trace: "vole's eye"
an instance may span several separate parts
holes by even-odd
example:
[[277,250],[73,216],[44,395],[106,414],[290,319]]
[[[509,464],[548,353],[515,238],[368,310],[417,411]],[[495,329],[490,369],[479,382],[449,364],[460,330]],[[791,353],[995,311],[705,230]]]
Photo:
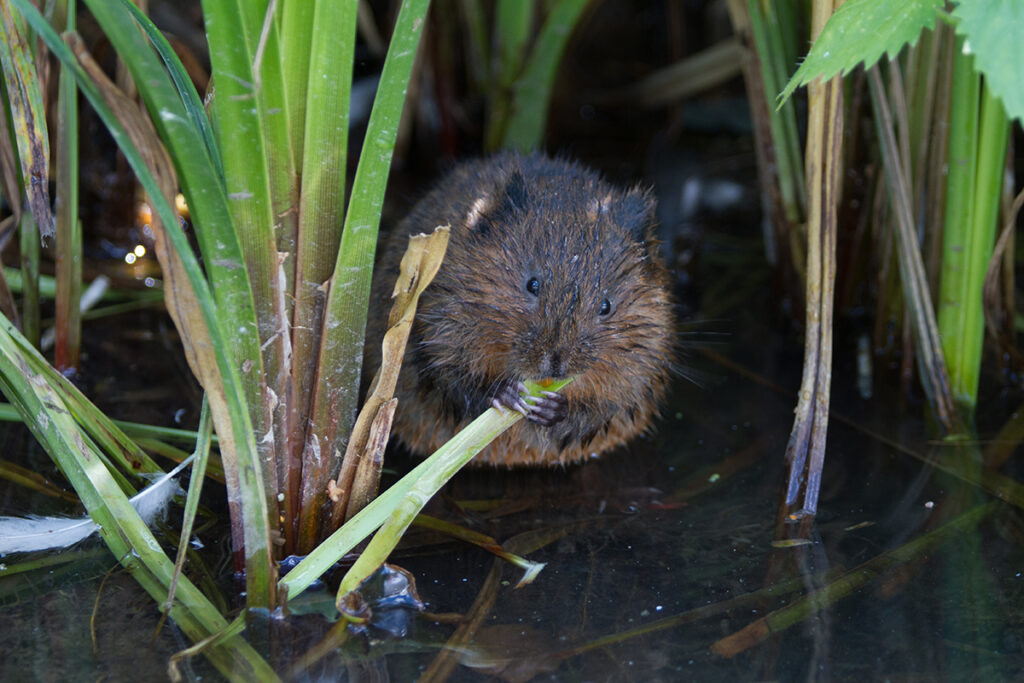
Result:
[[539,280],[535,277],[531,277],[526,283],[525,287],[526,291],[535,296],[537,296],[539,292],[540,286]]
[[603,317],[609,315],[612,311],[612,305],[609,299],[604,299],[600,305],[599,312],[599,316]]

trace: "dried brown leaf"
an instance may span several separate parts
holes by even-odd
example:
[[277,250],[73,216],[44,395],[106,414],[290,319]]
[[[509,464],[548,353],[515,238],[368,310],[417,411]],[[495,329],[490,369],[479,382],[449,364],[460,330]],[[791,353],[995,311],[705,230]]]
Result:
[[378,489],[384,453],[389,438],[398,399],[393,397],[379,408],[372,423],[368,440],[357,467],[345,517],[350,518],[374,499]]
[[334,489],[341,494],[334,499],[332,526],[336,527],[357,510],[349,510],[349,496],[365,497],[365,493],[354,494],[353,486],[359,462],[366,451],[372,423],[381,407],[392,399],[419,297],[440,268],[448,242],[450,230],[448,226],[439,226],[429,235],[417,235],[410,238],[410,243],[400,265],[400,272],[393,294],[394,302],[389,317],[389,326],[382,343],[382,362],[381,367],[371,386],[370,394],[356,420]]

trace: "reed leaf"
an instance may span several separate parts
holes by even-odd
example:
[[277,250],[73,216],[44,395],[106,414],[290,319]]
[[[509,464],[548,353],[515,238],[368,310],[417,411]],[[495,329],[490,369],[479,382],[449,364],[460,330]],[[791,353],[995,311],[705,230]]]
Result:
[[977,397],[984,336],[984,313],[982,289],[994,246],[1009,127],[1005,110],[988,86],[973,70],[973,58],[962,53],[955,56],[947,201],[938,318],[939,331],[949,370],[951,387],[954,397],[967,413],[973,413]]
[[[124,472],[136,477],[148,474],[162,474],[163,470],[118,427],[67,379],[29,346],[22,346],[20,350],[32,372],[45,379],[49,384],[52,390],[60,394],[62,403],[71,415],[106,454],[107,452]],[[19,342],[21,338],[16,338],[15,343]]]
[[[796,38],[788,35],[796,24],[792,6],[788,3],[762,3],[757,0],[748,0],[747,4],[752,18],[753,36],[762,67],[761,73],[764,79],[764,91],[770,98],[780,92],[790,76],[790,66],[796,60],[787,59]],[[804,176],[795,104],[785,101],[777,107],[770,107],[771,138],[775,143],[778,182],[786,217],[791,223],[796,224],[805,217],[807,202],[807,187]]]
[[201,411],[196,445],[192,457],[194,458],[185,505],[174,568],[164,606],[165,615],[169,612],[174,602],[174,596],[183,567],[187,551],[191,543],[192,531],[199,505],[212,443],[212,420],[209,409],[209,403],[204,399]]
[[218,171],[222,179],[224,174],[219,149],[206,111],[189,75],[174,50],[161,31],[157,29],[139,7],[129,0],[121,0],[122,7],[134,17],[156,50],[169,74],[194,127],[200,134],[211,163]]
[[[0,51],[0,69],[7,92],[7,100],[11,116],[11,125],[20,163],[22,191],[26,197],[42,241],[47,244],[55,235],[55,223],[51,208],[48,188],[50,152],[41,85],[32,52],[15,20],[8,2],[0,3],[0,43],[6,47]],[[16,198],[10,197],[12,206]]]
[[[512,410],[499,411],[494,408],[489,408],[411,472],[391,488],[403,490],[400,498],[369,543],[342,579],[337,593],[336,606],[344,614],[344,597],[350,592],[358,589],[359,585],[382,565],[416,516],[443,485],[495,438],[521,419],[522,415]],[[526,382],[530,396],[540,396],[542,388],[533,382]],[[546,390],[557,391],[569,383],[571,379],[554,381]]]
[[[314,30],[314,14],[325,2],[281,2],[279,10],[282,38],[283,75],[286,105],[288,109],[291,138],[290,148],[293,155],[292,165],[297,169],[302,169],[304,161],[304,144],[307,113],[307,92],[313,41],[316,34]],[[329,3],[332,9],[340,9],[344,12],[355,12],[350,3]],[[321,36],[331,35],[335,29],[332,24],[332,31],[320,31]],[[344,103],[343,112],[348,112],[348,102]]]
[[[198,98],[189,80],[184,82],[182,91],[146,42],[133,16],[98,0],[90,0],[90,8],[120,53],[133,57],[127,62],[162,142],[167,148],[185,197],[203,256],[205,269],[227,330],[231,330],[233,342],[230,347],[236,355],[238,365],[254,368],[245,376],[250,379],[262,366],[258,343],[252,332],[256,327],[253,299],[246,271],[241,265],[244,261],[222,173],[212,157],[200,152],[209,148],[202,130],[208,124],[194,123],[194,115],[200,122],[203,117],[197,113],[191,114],[185,103]],[[248,395],[256,394],[257,379],[252,378]],[[163,56],[173,62],[177,58],[171,53]],[[179,63],[174,71],[184,71]]]
[[495,11],[491,81],[489,92],[487,127],[485,138],[485,147],[492,150],[497,149],[502,145],[513,105],[513,89],[517,78],[521,72],[528,47],[534,16],[534,0],[499,0]]
[[[16,207],[13,220],[18,222],[20,260],[23,277],[21,325],[28,339],[38,347],[40,340],[40,322],[39,265],[41,240],[49,241],[54,235],[54,221],[50,208],[48,189],[50,151],[40,81],[31,52],[22,33],[23,29],[16,23],[7,2],[0,5],[0,42],[7,48],[0,51],[0,72],[5,89],[8,130],[0,131],[6,140],[14,140],[7,163],[12,167],[5,169],[9,205]],[[21,211],[22,197],[26,197],[27,211]]]
[[300,547],[311,547],[319,531],[318,512],[326,496],[327,484],[339,467],[336,455],[344,452],[344,445],[355,418],[369,295],[382,204],[406,92],[430,0],[410,0],[402,4],[382,72],[354,181],[340,245],[327,296],[317,363],[318,373],[310,418],[313,429],[307,438],[303,455],[303,482],[300,507],[302,511],[299,530]]

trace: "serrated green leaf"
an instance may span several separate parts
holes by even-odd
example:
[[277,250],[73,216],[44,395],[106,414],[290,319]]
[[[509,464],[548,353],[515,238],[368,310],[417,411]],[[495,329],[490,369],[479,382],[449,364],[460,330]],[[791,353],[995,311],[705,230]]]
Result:
[[[916,43],[923,29],[933,29],[936,19],[936,12],[944,6],[945,0],[847,0],[828,21],[803,62],[780,95],[780,102],[784,102],[797,88],[819,77],[828,79],[840,73],[845,74],[862,63],[867,67],[873,66],[884,53],[893,59],[905,45]],[[1006,4],[1018,0],[1004,0]]]
[[1024,91],[1021,87],[1020,74],[1024,73],[1024,42],[1021,38],[1024,27],[1024,4],[1018,0],[973,0],[960,3],[953,11],[953,16],[958,20],[957,33],[965,37],[965,50],[975,55],[975,67],[985,78],[989,88],[1002,102],[1009,117],[1024,121]]

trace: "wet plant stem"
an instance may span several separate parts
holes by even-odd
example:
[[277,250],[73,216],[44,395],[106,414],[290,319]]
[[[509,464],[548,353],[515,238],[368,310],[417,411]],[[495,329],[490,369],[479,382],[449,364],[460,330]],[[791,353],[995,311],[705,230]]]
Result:
[[174,569],[164,607],[164,617],[169,613],[173,603],[178,580],[182,571],[187,551],[191,542],[192,532],[198,509],[210,454],[212,431],[212,422],[208,402],[204,399],[201,410],[199,432],[194,452],[195,458],[192,466],[181,529]]
[[367,315],[377,238],[384,196],[407,90],[424,25],[429,0],[411,0],[402,4],[382,71],[365,138],[365,144],[356,169],[342,235],[323,307],[322,331],[316,351],[317,380],[314,385],[309,418],[312,424],[303,448],[302,480],[296,548],[301,552],[311,550],[320,538],[324,512],[330,515],[330,506],[326,505],[328,483],[341,466],[338,458],[319,455],[344,453],[346,441],[356,420]]
[[[818,80],[809,84],[809,115],[805,164],[808,187],[808,201],[805,342],[803,374],[794,423],[786,449],[788,475],[784,502],[789,514],[801,510],[812,515],[816,510],[825,452],[831,384],[832,352],[832,325],[836,262],[837,207],[839,202],[844,121],[842,79],[837,76],[826,82]],[[815,0],[812,11],[812,35],[815,40],[834,9],[832,0]]]
[[[349,592],[353,591],[383,563],[413,520],[435,493],[488,444],[524,416],[508,408],[502,411],[491,408],[468,425],[425,461],[431,466],[419,472],[415,478],[408,474],[409,483],[397,505],[392,508],[388,517],[341,581],[338,591],[337,605],[342,612],[343,599]],[[554,381],[547,390],[556,392],[571,380]],[[531,382],[526,382],[531,395],[540,395],[541,387]]]
[[874,109],[876,126],[894,218],[899,269],[904,301],[907,307],[916,351],[915,357],[924,391],[935,414],[947,434],[960,432],[960,420],[953,405],[946,366],[937,323],[929,291],[911,207],[911,190],[894,132],[895,126],[887,100],[878,65],[868,70],[868,81]]
[[[286,21],[283,26],[286,78],[284,83],[293,131],[292,150],[295,169],[301,179],[297,219],[292,236],[278,237],[279,251],[295,254],[282,264],[284,285],[291,290],[291,335],[290,386],[285,443],[278,447],[277,461],[285,553],[296,553],[304,463],[303,452],[309,438],[318,438],[316,423],[309,420],[317,374],[317,354],[322,339],[323,289],[335,266],[345,214],[349,119],[348,113],[356,38],[357,12],[352,4],[323,2],[309,3],[286,2],[283,7]],[[339,116],[323,116],[324,111],[339,112]],[[332,31],[313,30],[321,26],[332,26]],[[304,5],[315,5],[307,17]],[[314,467],[307,474],[318,474]]]

